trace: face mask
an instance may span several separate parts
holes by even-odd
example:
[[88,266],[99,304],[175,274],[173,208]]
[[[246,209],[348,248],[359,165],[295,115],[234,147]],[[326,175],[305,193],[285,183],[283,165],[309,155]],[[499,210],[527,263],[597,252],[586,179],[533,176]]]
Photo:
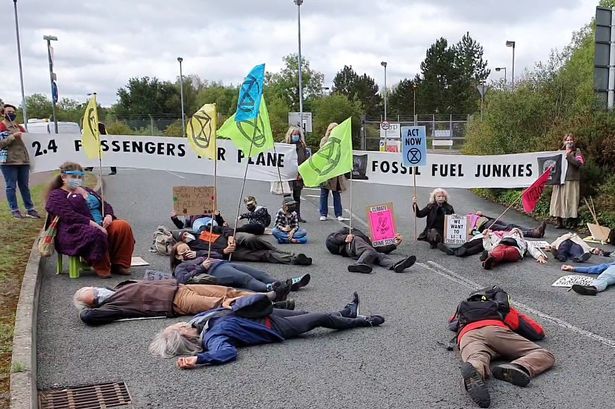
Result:
[[565,144],[566,148],[570,149],[574,147],[574,142],[566,142]]
[[287,206],[287,213],[291,213],[295,211],[296,209],[296,207],[294,206]]
[[256,208],[256,206],[254,205],[248,205],[247,208],[247,210],[251,212],[255,210]]
[[95,303],[100,306],[103,303],[116,292],[105,288],[97,288],[96,290]]
[[83,179],[72,179],[72,178],[68,180],[68,185],[69,189],[74,190],[77,188],[82,186]]
[[300,140],[300,136],[298,135],[292,135],[291,138],[292,143],[298,143]]
[[12,122],[14,122],[15,121],[17,116],[16,113],[8,113],[5,115],[8,120]]
[[185,233],[184,236],[184,241],[186,242],[190,242],[195,240],[196,239],[195,236],[189,233]]

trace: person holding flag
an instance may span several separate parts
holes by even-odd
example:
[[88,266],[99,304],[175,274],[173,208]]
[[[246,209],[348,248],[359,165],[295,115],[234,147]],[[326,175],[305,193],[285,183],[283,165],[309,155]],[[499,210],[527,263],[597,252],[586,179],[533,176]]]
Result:
[[[328,214],[328,201],[329,191],[331,191],[333,197],[334,211],[335,217],[340,221],[345,220],[342,215],[343,209],[341,199],[341,192],[347,190],[345,178],[342,173],[334,176],[320,184],[320,220],[323,221],[327,220]],[[320,148],[322,151],[329,141],[330,136],[332,132],[338,125],[337,123],[330,123],[326,130],[325,135],[320,142]],[[337,154],[332,151],[335,149],[333,145],[330,145],[329,150],[333,155]],[[350,171],[352,171],[352,153],[350,156]],[[352,142],[350,137],[350,152],[352,152]],[[350,129],[348,126],[348,132]]]

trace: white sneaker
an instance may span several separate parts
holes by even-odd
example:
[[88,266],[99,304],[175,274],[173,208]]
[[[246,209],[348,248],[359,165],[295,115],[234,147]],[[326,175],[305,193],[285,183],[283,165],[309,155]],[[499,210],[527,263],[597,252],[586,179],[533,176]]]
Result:
[[325,221],[327,220],[327,216],[320,216],[320,221]]
[[338,216],[337,219],[339,221],[346,221],[350,220],[347,218],[342,217],[344,216]]

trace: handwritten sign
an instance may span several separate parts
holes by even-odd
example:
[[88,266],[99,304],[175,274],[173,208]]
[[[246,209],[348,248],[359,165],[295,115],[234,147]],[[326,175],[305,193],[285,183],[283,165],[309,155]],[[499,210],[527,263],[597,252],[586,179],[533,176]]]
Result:
[[367,211],[372,243],[374,247],[395,244],[396,227],[393,207],[393,203],[387,203],[383,204],[373,205],[367,207]]
[[454,214],[452,215],[446,215],[445,218],[444,228],[445,226],[444,235],[444,242],[447,244],[455,244],[459,245],[464,244],[467,240],[468,235],[467,230],[467,217]]
[[569,288],[576,284],[584,286],[588,286],[593,285],[594,278],[596,277],[577,275],[567,275],[561,277],[552,284],[552,286],[557,287],[567,287]]
[[175,212],[179,215],[191,215],[212,214],[214,211],[214,203],[215,191],[214,187],[179,186],[173,186],[173,204]]

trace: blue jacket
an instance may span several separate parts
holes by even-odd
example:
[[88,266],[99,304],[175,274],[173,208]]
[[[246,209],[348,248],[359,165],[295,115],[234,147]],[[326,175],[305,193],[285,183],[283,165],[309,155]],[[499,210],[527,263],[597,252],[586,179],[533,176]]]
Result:
[[[280,342],[284,340],[282,336],[262,323],[258,320],[243,318],[233,314],[238,310],[249,307],[262,300],[267,295],[261,294],[256,294],[251,296],[241,298],[234,303],[231,311],[219,308],[200,313],[191,320],[192,325],[202,329],[200,336],[204,352],[197,354],[197,364],[219,365],[234,361],[237,356],[237,347]],[[269,319],[268,315],[265,320]]]
[[591,274],[600,274],[606,270],[608,268],[612,266],[615,266],[615,262],[610,262],[612,263],[606,263],[592,266],[588,267],[576,267],[574,268],[574,272],[584,273]]

